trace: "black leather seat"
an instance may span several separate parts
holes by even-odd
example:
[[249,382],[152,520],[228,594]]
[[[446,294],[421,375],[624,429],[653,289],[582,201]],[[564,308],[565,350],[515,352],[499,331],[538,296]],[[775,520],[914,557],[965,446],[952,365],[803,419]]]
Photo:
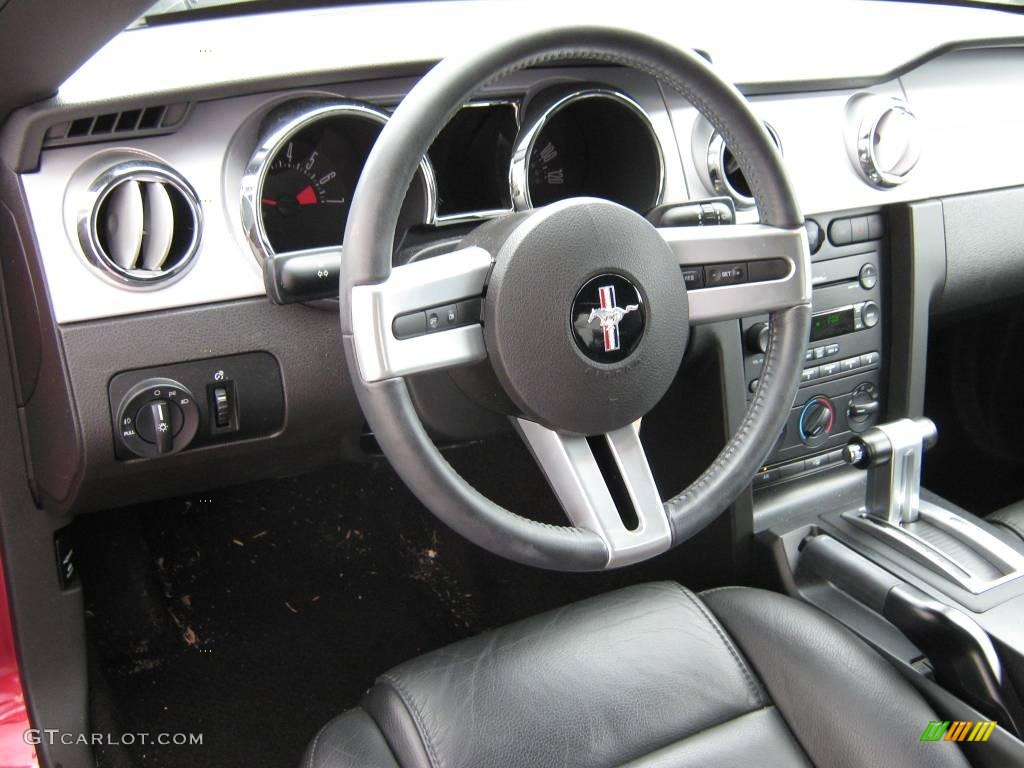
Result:
[[624,589],[499,629],[420,657],[380,677],[360,706],[326,724],[307,751],[306,768],[411,768],[515,768],[627,766],[631,768],[681,768],[685,766],[967,766],[965,758],[952,743],[921,743],[920,736],[935,714],[909,683],[855,636],[815,609],[773,592],[731,587],[697,595],[671,582]]
[[990,514],[986,519],[990,523],[994,524],[1007,542],[1019,549],[1024,548],[1024,501],[1021,501]]

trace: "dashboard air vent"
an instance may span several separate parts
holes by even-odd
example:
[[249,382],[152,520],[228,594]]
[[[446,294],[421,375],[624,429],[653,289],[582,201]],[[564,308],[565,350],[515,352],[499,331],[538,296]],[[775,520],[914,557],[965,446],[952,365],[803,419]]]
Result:
[[197,251],[201,236],[202,214],[198,196],[186,180],[169,167],[155,162],[132,160],[113,166],[99,176],[90,187],[78,217],[78,237],[84,252],[91,263],[122,283],[140,287],[149,286],[155,287],[183,273],[191,263]]
[[44,147],[60,146],[159,134],[174,131],[185,121],[191,105],[186,102],[166,105],[154,105],[80,117],[53,125],[48,129],[43,142]]
[[[725,144],[720,134],[716,132],[711,137],[708,149],[708,172],[715,192],[720,195],[729,195],[740,208],[754,207],[755,201],[750,186],[731,151]],[[775,145],[781,153],[782,149],[781,142],[777,133],[771,125],[764,123],[765,127]]]

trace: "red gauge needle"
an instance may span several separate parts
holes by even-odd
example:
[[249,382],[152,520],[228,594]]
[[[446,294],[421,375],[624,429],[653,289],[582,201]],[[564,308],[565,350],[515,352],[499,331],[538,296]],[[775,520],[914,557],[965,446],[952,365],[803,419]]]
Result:
[[265,205],[272,206],[277,206],[277,201],[273,199],[264,198],[260,201]]
[[303,206],[310,205],[314,205],[319,202],[315,191],[312,185],[308,185],[296,195],[296,199],[299,204]]

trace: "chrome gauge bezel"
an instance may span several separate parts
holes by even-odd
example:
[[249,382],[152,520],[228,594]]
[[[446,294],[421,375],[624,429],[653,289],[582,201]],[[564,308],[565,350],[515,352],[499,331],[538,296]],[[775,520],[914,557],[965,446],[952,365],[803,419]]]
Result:
[[[292,137],[305,128],[322,120],[341,116],[371,121],[383,126],[391,117],[386,111],[370,104],[352,100],[308,97],[283,103],[269,113],[260,132],[260,137],[242,176],[241,187],[241,220],[247,241],[261,264],[278,255],[269,241],[263,222],[260,202],[262,189],[273,159]],[[437,192],[436,181],[430,160],[425,156],[420,162],[425,194],[424,224],[435,225],[437,218],[436,210]],[[340,249],[343,243],[333,246],[298,251],[294,253],[306,253]]]
[[592,87],[574,88],[554,97],[540,109],[535,108],[539,98],[543,104],[543,93],[527,109],[527,121],[520,131],[513,154],[509,174],[509,180],[514,209],[518,211],[533,209],[529,186],[529,163],[538,137],[552,117],[570,105],[587,99],[607,99],[626,107],[638,116],[648,133],[655,149],[658,163],[657,188],[655,199],[655,207],[663,202],[666,172],[664,148],[648,113],[634,100],[619,90],[609,87]]
[[[435,211],[434,225],[441,226],[481,223],[516,211],[514,202],[510,208],[488,208],[444,214]],[[471,100],[462,106],[460,110],[476,108],[483,108],[507,106],[513,109],[516,127],[516,143],[521,135],[522,127],[522,108],[520,99],[511,97],[507,98],[498,97],[492,98]]]

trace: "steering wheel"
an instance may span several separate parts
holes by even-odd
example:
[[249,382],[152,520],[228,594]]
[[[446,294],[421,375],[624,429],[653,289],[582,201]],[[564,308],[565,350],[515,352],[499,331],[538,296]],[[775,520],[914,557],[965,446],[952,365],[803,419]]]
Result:
[[[562,27],[529,34],[477,52],[444,60],[419,81],[397,108],[368,157],[349,210],[340,283],[342,337],[349,370],[363,411],[384,454],[417,497],[448,526],[485,549],[518,562],[554,570],[591,572],[643,561],[680,544],[717,517],[743,491],[781,433],[798,387],[810,321],[810,256],[802,216],[772,140],[741,94],[697,55],[648,36],[612,28]],[[724,138],[751,184],[761,224],[658,229],[640,215],[617,204],[591,198],[571,198],[538,209],[508,215],[478,228],[453,252],[392,268],[392,245],[403,197],[424,154],[446,123],[482,86],[523,68],[583,60],[637,69],[676,91],[703,114]],[[691,325],[767,313],[770,317],[769,341],[757,389],[737,432],[706,471],[677,497],[660,499],[636,424],[665,395],[681,364]],[[571,525],[556,526],[529,520],[490,501],[458,475],[430,439],[412,403],[405,377],[415,373],[488,363],[510,417],[554,491]],[[482,302],[481,322],[409,337],[397,332],[405,315],[475,299]],[[681,266],[745,263],[749,282],[687,291]],[[624,486],[638,524],[627,525],[617,506],[609,475]]]

